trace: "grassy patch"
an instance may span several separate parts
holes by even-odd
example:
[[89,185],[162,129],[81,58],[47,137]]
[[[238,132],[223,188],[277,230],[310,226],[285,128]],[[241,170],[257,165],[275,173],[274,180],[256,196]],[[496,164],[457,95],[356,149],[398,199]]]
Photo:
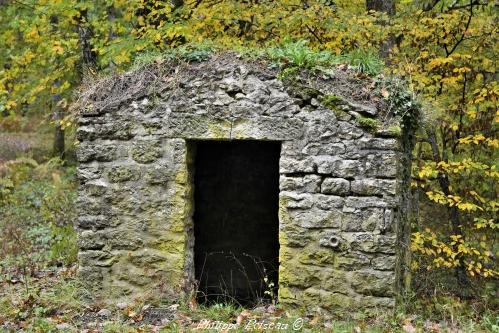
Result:
[[331,52],[325,51],[318,51],[311,49],[308,45],[308,41],[304,40],[295,41],[285,40],[284,43],[278,46],[266,49],[264,52],[271,60],[275,61],[285,67],[296,67],[300,68],[311,69],[317,66],[333,63],[336,58]]
[[368,75],[375,76],[381,73],[384,67],[384,63],[383,62],[376,51],[372,50],[356,49],[340,57],[339,60],[341,63],[345,63],[350,65],[357,71]]

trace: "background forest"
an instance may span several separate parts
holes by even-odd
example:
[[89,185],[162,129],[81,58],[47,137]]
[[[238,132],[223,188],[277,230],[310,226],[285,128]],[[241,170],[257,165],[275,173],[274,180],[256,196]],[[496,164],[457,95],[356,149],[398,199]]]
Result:
[[[284,73],[303,67],[313,70],[348,65],[360,75],[390,77],[391,86],[406,85],[420,103],[422,112],[413,155],[411,265],[410,287],[395,313],[377,318],[351,318],[342,313],[329,324],[337,332],[384,331],[499,331],[497,281],[499,277],[497,231],[499,160],[497,59],[498,3],[490,0],[281,0],[176,0],[166,1],[144,0],[0,0],[0,329],[42,332],[63,329],[74,330],[83,312],[101,313],[100,305],[83,307],[84,290],[73,277],[77,255],[76,235],[73,229],[77,181],[75,175],[75,108],[80,90],[99,77],[138,68],[147,63],[174,57],[190,61],[202,60],[211,54],[229,49],[248,57],[263,57],[277,63]],[[234,320],[247,311],[232,305],[204,308],[180,304],[181,316],[164,325],[162,329],[176,331],[190,319]],[[105,313],[108,320],[95,329],[112,332],[140,330],[144,304],[125,305],[116,316]],[[385,97],[400,108],[409,99],[388,89]],[[320,331],[325,318],[311,318],[305,328]]]

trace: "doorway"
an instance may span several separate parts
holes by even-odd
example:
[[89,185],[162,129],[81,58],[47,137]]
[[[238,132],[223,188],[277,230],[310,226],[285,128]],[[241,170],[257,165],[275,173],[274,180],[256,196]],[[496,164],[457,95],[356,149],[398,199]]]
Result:
[[254,304],[277,296],[279,243],[278,238],[279,223],[278,218],[279,170],[280,142],[252,141],[196,141],[194,185],[194,230],[195,242],[194,249],[195,275],[198,282],[198,302],[235,302],[245,305]]

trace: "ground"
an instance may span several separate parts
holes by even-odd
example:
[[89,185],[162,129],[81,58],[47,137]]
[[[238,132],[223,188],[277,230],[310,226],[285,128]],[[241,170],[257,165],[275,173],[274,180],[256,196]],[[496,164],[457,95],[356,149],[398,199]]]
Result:
[[[453,303],[441,304],[440,310],[433,310],[433,314],[425,314],[422,310],[417,314],[411,314],[398,309],[391,313],[380,314],[375,317],[365,317],[361,314],[356,318],[351,318],[349,313],[338,314],[338,318],[327,318],[320,315],[312,316],[305,316],[298,311],[289,312],[271,304],[258,306],[252,309],[244,309],[235,305],[216,304],[211,306],[202,306],[191,300],[183,304],[169,303],[167,299],[149,299],[132,304],[120,303],[113,306],[106,306],[104,301],[88,300],[89,295],[75,278],[76,266],[68,268],[59,268],[42,271],[31,277],[26,281],[14,277],[4,278],[0,284],[0,331],[5,332],[179,332],[201,331],[212,332],[244,332],[248,331],[305,332],[393,332],[499,332],[497,318],[490,313],[473,313],[473,304]],[[466,314],[463,308],[471,310]]]

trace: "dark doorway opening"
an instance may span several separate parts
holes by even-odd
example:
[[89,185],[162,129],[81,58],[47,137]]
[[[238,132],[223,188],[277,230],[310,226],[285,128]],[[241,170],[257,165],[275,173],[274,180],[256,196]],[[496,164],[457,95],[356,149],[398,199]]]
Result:
[[196,279],[199,283],[198,290],[198,302],[235,302],[245,305],[253,304],[277,296],[279,243],[278,238],[278,210],[280,142],[244,141],[197,141],[196,146],[195,173],[194,182],[194,230],[195,238],[194,255]]

